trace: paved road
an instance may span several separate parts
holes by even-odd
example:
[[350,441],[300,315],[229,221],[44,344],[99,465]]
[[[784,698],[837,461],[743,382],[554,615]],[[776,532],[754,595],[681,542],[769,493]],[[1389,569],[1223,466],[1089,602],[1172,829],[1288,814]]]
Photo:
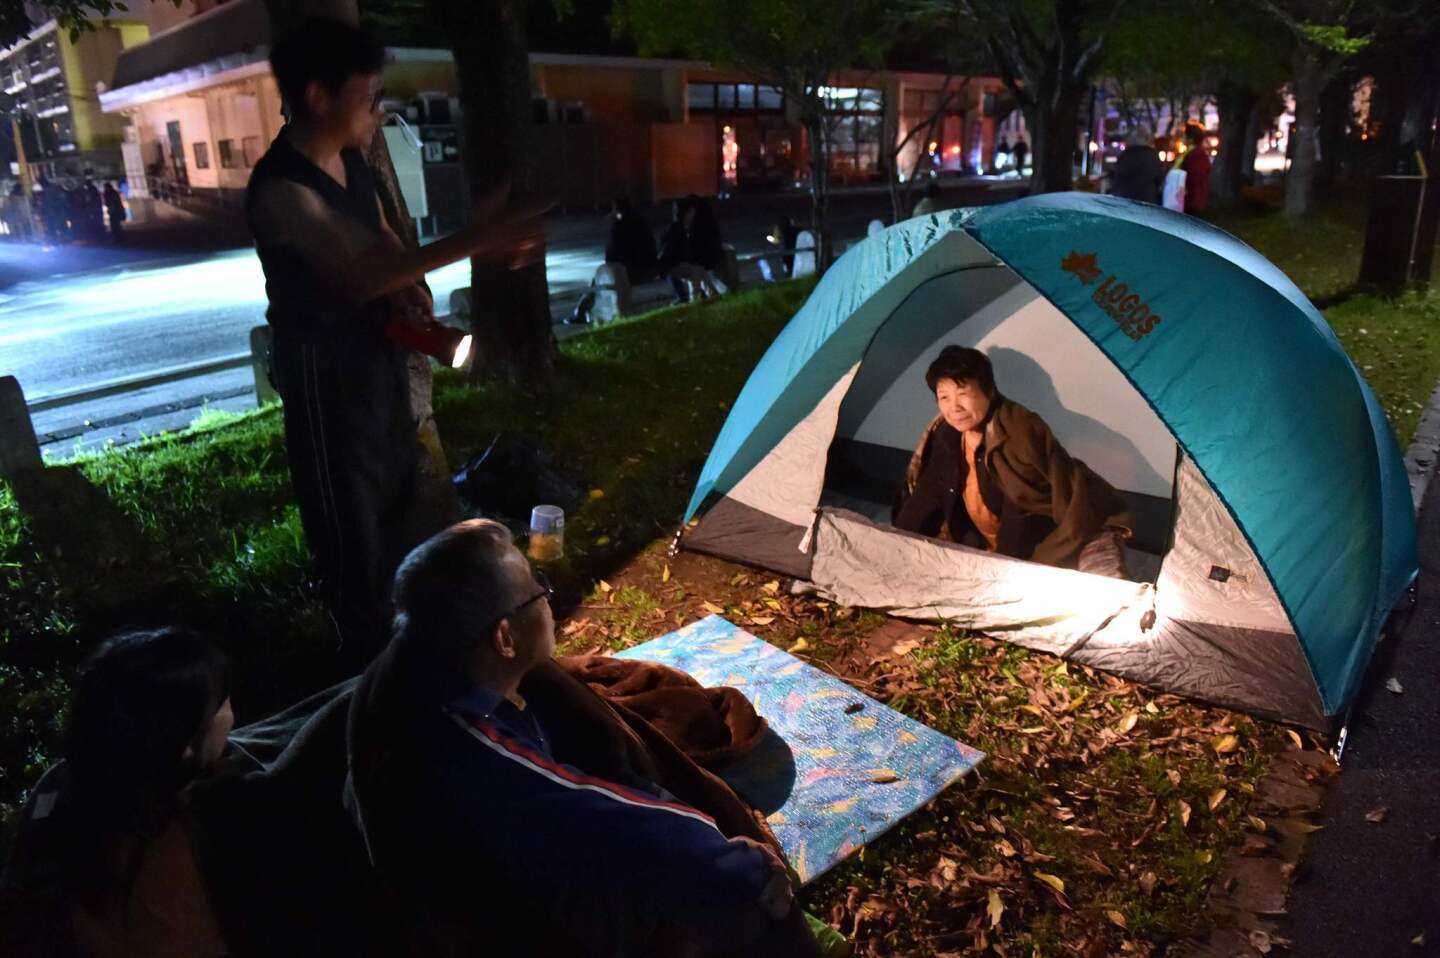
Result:
[[[263,322],[265,299],[259,262],[250,249],[174,250],[151,243],[145,248],[68,247],[52,250],[14,244],[0,245],[0,373],[16,374],[29,400],[247,351],[249,329]],[[130,441],[142,435],[186,426],[202,408],[237,409],[253,407],[250,371],[242,369],[36,414],[35,427],[50,455],[63,455],[76,447]],[[555,319],[567,315],[603,258],[606,222],[603,216],[554,216],[547,224],[547,269]],[[725,234],[742,254],[765,248],[764,237],[778,212],[788,213],[800,223],[809,213],[803,195],[767,198],[741,197],[721,205]],[[882,192],[841,193],[833,202],[833,229],[841,242],[863,237],[868,220],[888,217],[888,200]],[[468,284],[468,264],[461,262],[429,274],[439,312],[447,311],[450,291]],[[951,193],[953,204],[984,202],[1014,194],[978,183]],[[664,298],[664,285],[646,291]]]

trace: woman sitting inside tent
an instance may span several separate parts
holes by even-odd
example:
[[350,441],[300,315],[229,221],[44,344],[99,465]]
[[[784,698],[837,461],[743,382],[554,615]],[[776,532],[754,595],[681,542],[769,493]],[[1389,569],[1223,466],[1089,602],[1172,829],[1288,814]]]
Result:
[[186,790],[220,758],[233,724],[224,657],[207,639],[181,628],[119,635],[105,642],[83,666],[71,705],[65,760],[52,768],[37,785],[20,824],[20,834],[0,888],[0,936],[22,954],[221,956],[229,953],[202,879],[188,829]]
[[935,395],[939,414],[928,426],[912,458],[894,516],[895,527],[1017,558],[1125,579],[1123,541],[1130,535],[1130,518],[1120,494],[1084,463],[1069,456],[1041,417],[998,393],[990,360],[978,350],[953,345],[945,347],[927,370],[925,381]]

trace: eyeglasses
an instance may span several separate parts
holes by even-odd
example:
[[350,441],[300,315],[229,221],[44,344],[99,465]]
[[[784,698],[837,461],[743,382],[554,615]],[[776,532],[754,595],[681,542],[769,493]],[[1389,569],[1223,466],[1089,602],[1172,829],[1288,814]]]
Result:
[[496,617],[494,624],[503,619],[512,618],[526,607],[542,599],[548,599],[554,595],[554,590],[549,581],[542,571],[532,567],[532,578],[535,585],[539,587],[539,591],[535,594],[516,605],[509,610]]

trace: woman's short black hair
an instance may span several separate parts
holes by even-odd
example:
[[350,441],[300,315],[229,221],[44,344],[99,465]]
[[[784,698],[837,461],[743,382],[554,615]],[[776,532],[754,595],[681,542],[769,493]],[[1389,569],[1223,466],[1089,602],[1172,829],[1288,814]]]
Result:
[[992,364],[985,354],[973,348],[951,345],[944,347],[927,369],[925,382],[932,392],[936,391],[939,380],[949,379],[958,383],[966,380],[975,381],[987,395],[993,395],[996,391]]
[[353,76],[378,74],[385,64],[386,52],[382,43],[357,26],[328,18],[311,18],[281,38],[271,50],[270,63],[283,99],[293,115],[303,115],[306,111],[305,94],[311,83],[318,82],[333,95]]
[[202,771],[198,759],[200,746],[218,709],[230,695],[226,657],[208,638],[182,627],[122,633],[103,642],[81,667],[72,696],[64,749],[71,784],[69,797],[76,811],[69,840],[68,878],[89,895],[113,878],[96,852],[106,835],[152,837],[165,828],[179,811],[182,789]]

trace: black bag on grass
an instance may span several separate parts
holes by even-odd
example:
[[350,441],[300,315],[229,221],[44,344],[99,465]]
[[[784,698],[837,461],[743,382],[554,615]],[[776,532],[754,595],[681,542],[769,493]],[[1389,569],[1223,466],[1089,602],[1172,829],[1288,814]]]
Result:
[[454,475],[456,490],[466,502],[486,516],[528,521],[530,510],[538,504],[554,504],[569,512],[580,503],[583,491],[580,481],[561,468],[550,454],[535,441],[527,437],[499,433],[484,451],[476,455]]

